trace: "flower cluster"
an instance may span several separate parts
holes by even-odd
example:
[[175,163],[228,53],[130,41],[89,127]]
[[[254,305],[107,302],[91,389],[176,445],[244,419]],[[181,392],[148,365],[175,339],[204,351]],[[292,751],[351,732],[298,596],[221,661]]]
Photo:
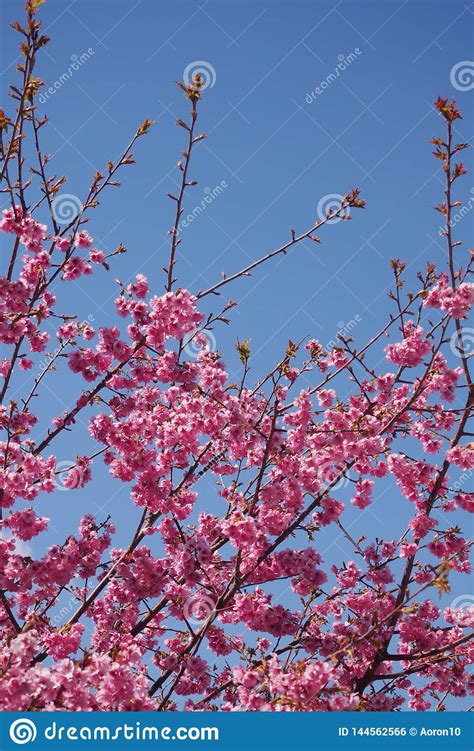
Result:
[[[5,274],[0,277],[0,339],[6,351],[0,362],[2,468],[0,472],[0,708],[5,711],[127,711],[131,710],[368,711],[444,708],[442,696],[463,697],[474,690],[468,670],[472,655],[472,612],[445,598],[454,582],[470,575],[469,542],[462,533],[462,521],[474,506],[467,484],[474,461],[468,425],[472,403],[469,359],[463,351],[458,361],[449,346],[449,333],[459,334],[474,298],[465,267],[448,276],[431,266],[414,294],[401,298],[403,264],[394,261],[396,313],[368,345],[359,349],[343,335],[327,350],[313,338],[302,347],[290,341],[279,362],[255,384],[249,382],[251,352],[248,339],[236,346],[244,373],[230,376],[221,355],[205,342],[212,326],[227,322],[223,312],[203,314],[200,300],[233,279],[225,277],[201,295],[174,285],[181,198],[188,186],[189,149],[178,166],[183,182],[174,226],[164,294],[156,295],[143,273],[119,287],[115,320],[96,328],[60,307],[52,289],[108,268],[107,257],[82,225],[118,167],[133,162],[128,148],[121,161],[96,174],[83,212],[62,232],[36,220],[23,201],[4,210],[0,230],[14,248]],[[66,411],[46,422],[35,398],[55,369],[61,370],[71,394]],[[27,50],[32,59],[43,44],[35,4],[28,3]],[[193,134],[201,92],[197,81],[184,89],[192,108],[192,124],[178,123],[188,131],[191,145],[205,137]],[[455,152],[442,140],[438,144],[450,185],[464,170],[450,162]],[[64,465],[60,443],[69,432],[78,437],[81,454]],[[59,535],[66,507],[82,514],[77,532]],[[449,127],[459,115],[454,103],[439,99],[436,105]],[[113,486],[109,518],[97,500],[108,484]],[[369,540],[369,514],[383,519],[380,534]],[[45,176],[40,170],[45,210],[55,192]],[[343,208],[364,206],[356,189],[343,198]],[[30,78],[24,100],[32,102],[41,82]],[[189,334],[199,345],[195,358],[186,352]],[[39,128],[34,105],[24,120]],[[132,528],[116,534],[114,516]],[[133,140],[145,134],[151,123],[145,120]],[[18,135],[12,135],[12,151],[18,148]],[[455,262],[448,237],[450,268]]]

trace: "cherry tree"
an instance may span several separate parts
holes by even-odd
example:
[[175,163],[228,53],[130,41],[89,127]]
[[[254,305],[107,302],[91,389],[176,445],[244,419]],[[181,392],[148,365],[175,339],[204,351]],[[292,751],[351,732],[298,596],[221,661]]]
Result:
[[[192,154],[205,135],[196,130],[204,89],[200,75],[181,85],[190,116],[178,122],[185,140],[173,210],[163,290],[151,289],[142,273],[118,291],[116,325],[97,328],[57,305],[53,290],[120,261],[93,247],[93,215],[105,190],[117,185],[117,173],[133,163],[132,151],[153,124],[145,119],[119,158],[95,174],[79,211],[67,224],[59,223],[55,209],[66,179],[53,174],[41,144],[45,120],[35,105],[45,83],[36,74],[37,56],[49,40],[41,31],[37,1],[27,0],[25,22],[12,24],[21,37],[20,84],[11,87],[12,113],[0,111],[2,211],[1,343],[2,442],[0,572],[0,705],[3,710],[146,710],[359,711],[444,709],[447,699],[466,697],[474,688],[467,670],[472,654],[473,609],[458,607],[449,594],[453,575],[469,582],[469,547],[460,525],[474,509],[473,495],[457,477],[474,467],[469,420],[473,397],[467,318],[474,296],[470,258],[454,235],[457,181],[466,171],[457,156],[467,145],[455,141],[455,124],[461,116],[455,103],[439,97],[435,104],[444,132],[432,140],[446,183],[440,206],[447,263],[438,269],[431,263],[417,276],[415,291],[405,292],[405,262],[392,260],[394,281],[384,325],[361,345],[343,334],[328,352],[316,339],[290,344],[264,377],[252,382],[249,340],[236,343],[242,378],[232,384],[221,356],[210,345],[210,331],[225,324],[235,302],[224,300],[224,288],[309,238],[318,244],[327,227],[365,205],[356,188],[346,193],[336,208],[252,263],[203,290],[186,290],[178,284],[177,250],[185,238],[180,225],[187,196],[196,183],[191,177]],[[122,484],[139,520],[127,546],[114,546],[115,521],[85,512],[80,527],[36,557],[24,544],[44,534],[51,521],[34,510],[41,498],[65,485],[86,505],[97,463],[103,462],[116,485]],[[411,512],[408,526],[387,525],[383,539],[354,538],[344,519],[351,504],[363,513],[382,486],[390,486],[390,503]],[[34,411],[36,397],[56,369],[71,370],[71,408],[47,425]],[[57,462],[64,435],[84,431],[78,417],[87,418],[92,451],[64,467]],[[344,535],[353,557],[329,566],[322,555],[321,534]],[[203,314],[204,297],[216,310]],[[276,596],[275,582],[288,595]],[[38,358],[46,363],[36,376]],[[215,491],[210,505],[209,478]],[[190,341],[198,356],[188,355]]]

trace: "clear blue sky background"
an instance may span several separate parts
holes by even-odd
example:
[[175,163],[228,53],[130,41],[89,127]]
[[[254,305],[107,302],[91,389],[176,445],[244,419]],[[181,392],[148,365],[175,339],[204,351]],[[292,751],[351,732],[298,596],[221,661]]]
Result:
[[[187,117],[187,104],[175,84],[193,61],[203,61],[215,71],[215,82],[201,101],[198,128],[210,137],[196,148],[190,175],[200,182],[187,196],[186,212],[199,205],[206,191],[224,182],[227,186],[185,232],[176,267],[181,285],[197,291],[217,280],[222,270],[231,273],[284,242],[294,226],[298,232],[312,226],[319,198],[360,186],[368,209],[354,213],[353,220],[322,230],[320,247],[309,242],[227,288],[222,299],[237,298],[231,327],[214,331],[232,374],[240,371],[232,343],[251,336],[255,379],[276,363],[289,338],[315,337],[326,343],[349,321],[355,321],[354,338],[363,344],[387,319],[387,290],[391,284],[390,259],[398,256],[408,261],[410,277],[429,260],[444,265],[445,247],[438,235],[441,219],[431,208],[443,198],[440,165],[431,155],[430,137],[443,131],[431,104],[438,94],[456,97],[465,114],[455,129],[460,140],[468,142],[472,128],[472,92],[458,92],[449,80],[452,65],[472,57],[473,2],[374,2],[162,2],[140,1],[62,2],[51,0],[41,10],[47,34],[52,37],[36,72],[51,86],[69,69],[72,55],[93,54],[50,98],[46,107],[51,122],[44,130],[44,149],[52,155],[51,170],[70,176],[65,191],[83,197],[95,170],[116,157],[145,116],[156,120],[154,128],[134,149],[137,164],[122,171],[122,188],[106,193],[101,208],[92,213],[88,228],[100,247],[109,252],[122,242],[129,253],[114,259],[111,273],[99,268],[95,276],[67,285],[65,304],[82,318],[92,316],[94,326],[114,324],[115,275],[128,282],[138,270],[146,274],[156,292],[162,289],[173,207],[166,194],[175,190],[176,164],[186,133],[173,125],[177,117]],[[60,540],[85,510],[101,509],[130,526],[127,487],[111,483],[102,468],[96,469],[94,483],[82,491],[63,493],[41,500],[39,511],[56,517],[48,539]],[[347,511],[354,534],[387,535],[387,523],[401,515],[403,525],[411,508],[389,488],[367,512]],[[3,88],[13,76],[17,35],[7,28],[10,21],[21,15],[22,2],[1,1],[1,64]],[[71,377],[52,376],[38,408],[45,414],[57,414],[71,404]],[[82,437],[67,437],[55,450],[59,459],[71,459],[88,447],[85,421],[81,424]],[[313,102],[310,95],[356,47],[356,59]],[[345,541],[329,539],[326,559],[349,557]],[[472,221],[470,214],[458,225],[459,237],[468,242]],[[471,174],[461,182],[465,199],[470,197]],[[64,505],[64,517],[57,519],[57,501]],[[126,542],[121,531],[116,541]]]

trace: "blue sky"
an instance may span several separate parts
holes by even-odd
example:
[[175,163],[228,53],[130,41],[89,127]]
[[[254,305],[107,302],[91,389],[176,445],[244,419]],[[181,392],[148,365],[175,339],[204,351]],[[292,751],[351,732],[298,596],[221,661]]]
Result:
[[[410,278],[429,261],[445,265],[445,247],[438,234],[441,221],[432,207],[442,199],[440,164],[432,157],[429,139],[443,130],[431,104],[438,95],[455,96],[465,115],[456,128],[459,139],[467,142],[472,131],[472,92],[455,89],[449,75],[454,65],[471,57],[474,2],[365,2],[185,2],[49,0],[41,10],[47,35],[52,37],[36,71],[50,86],[63,79],[45,105],[51,122],[44,129],[44,149],[52,155],[50,170],[69,175],[65,192],[83,197],[96,170],[117,157],[145,116],[156,120],[153,130],[133,149],[137,163],[121,172],[122,188],[109,191],[87,226],[99,246],[110,253],[121,242],[129,252],[115,259],[110,274],[101,269],[92,277],[67,286],[67,306],[94,325],[114,325],[115,276],[126,282],[140,270],[158,293],[162,289],[173,207],[166,194],[174,191],[179,153],[184,147],[184,132],[173,124],[178,116],[186,119],[187,104],[175,83],[188,67],[200,60],[213,80],[199,106],[198,130],[209,135],[196,149],[190,173],[200,183],[188,193],[185,216],[219,185],[222,190],[184,232],[176,269],[180,284],[196,292],[218,280],[223,269],[229,274],[288,240],[291,226],[301,231],[313,225],[320,199],[360,186],[368,208],[353,213],[353,219],[321,230],[321,246],[308,242],[227,288],[221,299],[238,299],[230,327],[213,332],[232,374],[239,371],[233,344],[237,338],[251,338],[253,377],[262,376],[280,357],[289,338],[316,337],[326,344],[348,323],[359,344],[369,339],[387,318],[387,292],[391,284],[390,259],[398,256],[408,261]],[[50,533],[56,539],[69,531],[70,522],[94,505],[128,523],[127,487],[111,483],[100,467],[94,483],[81,492],[59,494],[66,512]],[[13,77],[17,37],[7,24],[21,14],[22,2],[3,0],[0,11],[2,90]],[[388,492],[390,504],[380,498],[369,513],[354,521],[356,530],[383,535],[387,519],[394,519],[400,500]],[[39,405],[41,413],[53,415],[70,405],[72,378],[53,375]],[[66,437],[57,451],[59,459],[72,459],[89,445],[84,423],[79,437]],[[473,220],[469,215],[457,226],[458,238],[467,241]],[[41,502],[41,512],[55,514],[58,493]],[[471,175],[460,182],[466,200],[473,195]],[[342,59],[347,64],[335,81],[332,76]],[[71,61],[84,60],[71,74]]]
[[[354,220],[321,231],[321,247],[309,243],[227,289],[241,303],[234,316],[236,336],[251,336],[257,364],[264,367],[278,355],[289,336],[315,335],[326,341],[334,337],[338,323],[361,317],[360,335],[374,329],[387,305],[383,292],[391,281],[387,260],[400,255],[418,269],[427,259],[443,262],[444,246],[438,235],[439,218],[432,210],[442,191],[438,164],[432,157],[428,139],[441,128],[431,105],[438,93],[457,96],[466,117],[459,125],[459,137],[466,142],[472,129],[472,93],[456,91],[449,80],[453,64],[469,58],[474,4],[405,2],[227,3],[97,2],[49,2],[42,9],[46,32],[53,38],[38,66],[38,74],[51,85],[70,69],[71,57],[85,55],[89,57],[47,101],[50,124],[44,131],[44,145],[52,156],[51,169],[68,172],[67,192],[83,197],[93,171],[118,154],[145,115],[157,120],[152,132],[135,149],[137,164],[122,173],[123,188],[109,192],[90,224],[90,230],[108,251],[123,243],[129,252],[114,263],[113,273],[125,280],[140,268],[158,289],[164,278],[160,267],[167,261],[167,232],[174,208],[165,195],[175,187],[177,160],[186,134],[172,124],[187,113],[186,103],[174,82],[193,61],[202,60],[215,72],[215,85],[208,89],[200,106],[199,128],[209,136],[196,150],[191,173],[200,183],[188,196],[188,210],[200,204],[207,190],[224,183],[226,187],[184,235],[177,270],[180,282],[196,291],[287,240],[291,226],[299,230],[311,226],[320,198],[360,186],[368,209],[354,214]],[[101,278],[68,290],[88,314],[99,317],[98,300],[110,316],[114,284],[104,271]],[[20,13],[21,2],[2,2],[2,78],[6,83],[18,39],[6,23]],[[311,93],[334,72],[339,60],[353,53],[356,58],[321,94],[308,103]],[[462,186],[469,197],[469,177]]]

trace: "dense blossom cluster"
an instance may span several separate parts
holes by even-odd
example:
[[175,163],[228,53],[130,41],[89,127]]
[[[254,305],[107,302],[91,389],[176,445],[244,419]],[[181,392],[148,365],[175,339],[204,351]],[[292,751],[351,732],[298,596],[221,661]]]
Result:
[[[326,351],[314,338],[301,349],[291,344],[279,364],[258,385],[247,383],[248,345],[237,345],[245,371],[241,384],[232,383],[220,354],[211,350],[201,335],[210,322],[199,309],[197,296],[170,283],[164,295],[153,295],[143,274],[119,290],[116,325],[94,328],[60,313],[50,289],[52,279],[67,281],[91,274],[107,258],[78,220],[61,233],[35,220],[22,202],[3,210],[2,241],[13,241],[11,269],[1,279],[0,338],[9,351],[0,364],[3,403],[0,412],[3,463],[0,478],[0,707],[5,710],[105,710],[204,709],[278,711],[426,710],[443,704],[445,696],[464,697],[474,689],[468,668],[473,656],[473,613],[448,598],[452,577],[469,578],[469,545],[457,521],[474,507],[464,475],[474,469],[474,448],[466,428],[472,399],[469,365],[459,333],[473,300],[473,285],[466,281],[467,269],[459,268],[452,278],[430,266],[417,292],[401,303],[401,262],[396,262],[398,312],[373,341],[391,336],[380,372],[373,371],[348,339]],[[68,489],[67,502],[82,487],[81,505],[94,490],[94,469],[100,461],[123,489],[139,522],[126,547],[116,547],[114,521],[84,514],[78,531],[39,555],[24,549],[51,524],[39,511],[42,496]],[[72,408],[42,427],[30,404],[50,366],[31,379],[32,358],[49,346],[64,355],[75,390]],[[364,513],[384,488],[386,538],[354,539],[344,524],[348,513]],[[90,453],[59,469],[57,448],[65,429],[81,430],[77,415],[89,416]],[[354,553],[331,564],[322,537],[343,535]],[[449,126],[460,113],[443,99],[436,104]],[[13,376],[24,392],[23,401],[7,397]],[[453,148],[439,141],[450,180]],[[182,340],[194,336],[198,356],[188,356]],[[31,9],[31,40],[38,45],[39,26]],[[185,90],[194,107],[199,96],[197,82]],[[449,344],[452,331],[462,350],[457,358]]]

